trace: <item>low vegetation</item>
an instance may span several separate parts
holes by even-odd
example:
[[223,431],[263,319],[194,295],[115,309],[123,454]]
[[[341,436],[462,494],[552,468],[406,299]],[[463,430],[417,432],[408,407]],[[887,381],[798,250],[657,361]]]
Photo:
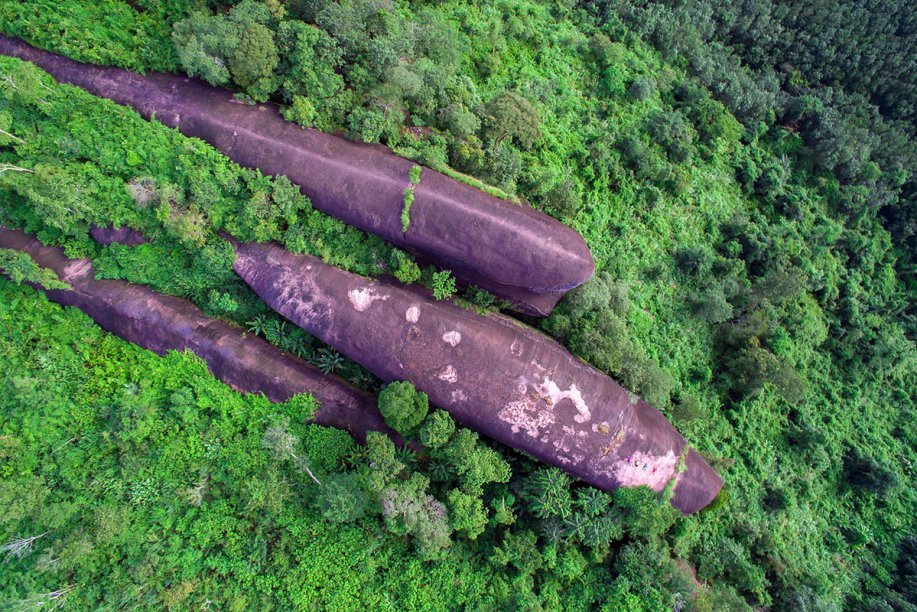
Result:
[[421,167],[416,165],[412,167],[409,175],[410,185],[404,190],[404,206],[401,214],[402,232],[406,233],[410,223],[410,210],[415,197],[415,188],[420,183]]

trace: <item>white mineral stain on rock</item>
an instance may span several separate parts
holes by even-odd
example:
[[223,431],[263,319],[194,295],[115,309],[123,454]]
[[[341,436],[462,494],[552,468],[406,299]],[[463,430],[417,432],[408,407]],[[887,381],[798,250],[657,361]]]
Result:
[[[91,264],[88,260],[77,259],[66,264],[62,278],[65,280],[69,279],[73,280],[78,279],[91,273],[92,269]],[[61,278],[59,274],[57,278]]]
[[498,415],[499,419],[509,424],[514,434],[523,429],[528,436],[538,438],[540,434],[540,430],[549,426],[555,422],[555,416],[551,410],[542,408],[534,402],[528,399],[524,399],[507,403]]
[[553,380],[545,378],[542,384],[536,386],[536,391],[544,397],[549,398],[551,406],[555,406],[564,399],[569,399],[575,406],[579,414],[574,416],[574,420],[578,423],[584,423],[590,420],[591,416],[590,408],[585,402],[579,389],[573,384],[563,392]]
[[455,369],[452,365],[447,365],[443,370],[438,376],[438,378],[447,382],[452,383],[456,383],[458,379],[457,373]]
[[461,341],[462,338],[459,332],[454,330],[445,333],[442,337],[443,341],[449,344],[453,347],[457,346]]
[[278,312],[294,321],[309,322],[317,315],[315,303],[313,297],[322,293],[315,287],[314,279],[310,276],[302,274],[289,268],[283,268],[277,279],[271,286],[279,290],[277,301],[279,305]]
[[633,487],[646,485],[658,492],[665,488],[669,481],[674,477],[679,457],[671,450],[664,455],[654,455],[638,451],[622,460],[616,462],[611,472],[614,477],[622,486]]
[[513,355],[520,356],[522,352],[522,346],[515,337],[510,347],[510,351]]
[[379,296],[371,286],[358,289],[353,289],[348,292],[349,299],[354,309],[359,312],[363,312],[368,309],[371,304],[377,300],[387,300],[389,296]]
[[411,306],[406,310],[405,314],[405,318],[407,322],[413,323],[417,323],[419,319],[420,314],[420,310],[418,306]]

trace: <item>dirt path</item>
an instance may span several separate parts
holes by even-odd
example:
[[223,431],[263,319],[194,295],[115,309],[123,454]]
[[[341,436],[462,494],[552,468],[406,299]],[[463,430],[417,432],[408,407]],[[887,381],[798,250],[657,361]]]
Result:
[[397,156],[383,146],[357,143],[283,121],[274,104],[245,105],[236,101],[230,91],[184,77],[155,73],[143,76],[116,68],[86,65],[30,46],[19,40],[0,36],[0,53],[31,61],[60,80],[133,108],[146,118],[151,116],[189,136],[202,138],[244,167],[259,168],[264,174],[285,175],[300,187],[318,209],[414,253],[430,263],[453,270],[457,278],[482,287],[517,304],[521,310],[534,314],[547,314],[564,292],[586,281],[594,273],[594,263],[586,243],[578,233],[554,219],[531,208],[507,202],[425,167],[415,191],[408,231],[402,232],[401,214],[404,203],[404,190],[413,163]]
[[387,381],[407,379],[429,395],[432,403],[448,410],[458,421],[492,438],[552,464],[589,483],[602,488],[647,485],[659,492],[675,480],[673,504],[687,514],[705,507],[722,488],[722,479],[658,411],[573,355],[555,341],[510,318],[499,315],[482,316],[448,302],[436,302],[426,291],[367,279],[325,264],[315,257],[291,254],[276,244],[236,244],[236,272],[275,310]]
[[346,430],[363,443],[367,431],[384,431],[400,443],[400,437],[385,425],[376,407],[375,397],[352,387],[341,378],[324,374],[300,358],[280,350],[264,340],[218,320],[207,317],[194,305],[182,299],[160,294],[146,287],[115,280],[96,280],[89,260],[67,258],[59,248],[45,246],[31,236],[19,231],[0,228],[0,248],[15,249],[29,254],[40,266],[54,270],[62,280],[72,286],[71,290],[46,290],[45,294],[54,302],[79,308],[105,329],[128,341],[162,355],[171,350],[190,350],[204,359],[214,376],[237,390],[248,393],[262,393],[273,402],[282,402],[298,393],[309,392],[321,403],[313,422]]

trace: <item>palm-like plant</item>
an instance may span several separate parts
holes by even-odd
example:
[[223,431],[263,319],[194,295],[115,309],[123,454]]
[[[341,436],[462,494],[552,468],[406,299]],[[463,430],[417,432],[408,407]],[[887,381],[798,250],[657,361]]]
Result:
[[408,448],[397,448],[395,455],[396,459],[405,465],[411,468],[415,465],[417,461],[417,455]]
[[582,487],[577,491],[576,500],[576,507],[587,516],[594,517],[603,513],[611,505],[611,497],[606,493],[598,489],[591,487]]
[[325,374],[332,373],[342,366],[345,361],[344,357],[334,350],[329,348],[321,348],[316,353],[313,359],[313,363]]
[[255,334],[264,336],[269,322],[268,318],[264,315],[259,315],[246,323],[248,331]]
[[549,543],[559,543],[564,541],[567,537],[566,531],[561,521],[553,517],[544,521],[542,525],[542,534]]
[[569,488],[572,481],[568,475],[556,468],[543,468],[534,472],[527,480],[524,491],[529,503],[529,509],[536,516],[540,518],[557,517],[561,519],[567,518],[572,512],[572,501]]
[[446,462],[434,460],[429,463],[428,472],[433,480],[439,482],[448,482],[454,479],[455,475],[453,469]]
[[265,326],[264,335],[270,342],[276,345],[280,345],[283,339],[288,334],[286,321],[274,319],[269,324]]

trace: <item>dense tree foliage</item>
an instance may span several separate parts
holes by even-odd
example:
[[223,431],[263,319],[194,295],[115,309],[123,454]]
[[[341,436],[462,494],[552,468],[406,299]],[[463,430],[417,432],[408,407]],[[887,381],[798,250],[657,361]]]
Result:
[[[649,490],[596,491],[456,425],[444,411],[415,409],[423,400],[404,384],[382,402],[392,424],[425,447],[418,453],[398,449],[381,435],[356,448],[342,433],[304,426],[296,413],[228,392],[185,357],[154,358],[101,334],[78,314],[51,306],[28,290],[1,283],[0,324],[4,392],[3,494],[13,509],[0,521],[0,537],[22,555],[0,569],[11,600],[72,598],[77,606],[196,607],[208,599],[232,607],[591,609],[906,609],[914,604],[915,408],[914,287],[906,248],[913,248],[913,27],[905,4],[798,3],[640,2],[549,3],[526,0],[427,3],[347,1],[200,3],[51,2],[0,2],[1,29],[80,59],[141,69],[185,70],[238,89],[242,98],[277,100],[290,121],[389,145],[398,153],[498,193],[509,190],[581,231],[597,259],[597,277],[565,298],[542,328],[660,408],[724,476],[728,487],[707,510],[685,519]],[[240,169],[204,145],[49,79],[13,60],[0,61],[0,170],[0,191],[0,223],[27,228],[73,255],[91,256],[100,272],[180,295],[370,389],[380,384],[344,358],[271,314],[231,274],[231,248],[216,237],[221,228],[248,240],[274,240],[360,273],[390,272],[405,282],[423,280],[445,298],[456,290],[448,273],[420,269],[409,256],[315,212],[288,182]],[[98,247],[86,237],[90,223],[135,226],[154,241],[139,247]],[[467,294],[479,308],[493,303],[472,288]]]
[[[762,122],[773,131],[798,130],[806,147],[798,154],[816,170],[833,174],[842,182],[837,205],[856,216],[865,208],[877,208],[908,263],[917,247],[917,100],[917,18],[909,2],[828,2],[821,0],[762,2],[757,0],[680,2],[624,2],[587,3],[589,7],[611,31],[621,34],[624,24],[652,42],[669,59],[683,65],[750,128]],[[912,266],[904,262],[899,270],[912,276]]]
[[[0,568],[0,605],[15,609],[62,603],[77,608],[135,606],[143,609],[200,607],[216,601],[237,610],[258,607],[360,609],[451,610],[465,606],[513,609],[519,600],[551,606],[567,590],[578,594],[564,609],[587,610],[606,602],[607,571],[587,560],[588,551],[571,542],[541,549],[530,526],[513,531],[513,498],[500,483],[509,479],[509,465],[470,431],[444,425],[445,413],[433,412],[423,427],[437,430],[445,444],[434,454],[442,469],[410,467],[435,460],[400,451],[384,435],[370,435],[364,448],[356,445],[345,432],[303,423],[316,406],[310,397],[274,405],[261,396],[242,396],[211,377],[202,361],[185,352],[161,358],[104,333],[79,311],[53,305],[35,292],[0,278],[0,415],[0,500],[5,510],[0,520],[5,559]],[[638,569],[617,590],[664,601],[670,597]],[[517,572],[504,573],[516,537],[531,542],[523,554],[539,561]],[[647,508],[660,505],[650,493]]]
[[16,283],[26,282],[45,289],[66,289],[70,286],[61,281],[53,271],[42,268],[35,263],[29,255],[13,249],[0,249],[0,272]]
[[422,393],[418,393],[410,382],[395,382],[387,385],[380,391],[378,403],[380,411],[387,424],[397,431],[407,435],[413,434],[427,416],[429,405],[428,397]]

